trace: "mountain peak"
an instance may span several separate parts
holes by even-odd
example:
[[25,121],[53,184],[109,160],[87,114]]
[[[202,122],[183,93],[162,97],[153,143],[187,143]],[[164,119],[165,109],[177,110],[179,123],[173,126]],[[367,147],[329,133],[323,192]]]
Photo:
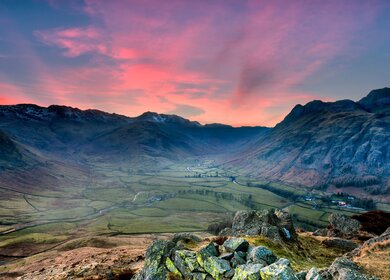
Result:
[[291,112],[287,115],[283,121],[283,123],[288,123],[296,120],[305,115],[332,112],[332,113],[352,111],[357,110],[361,110],[360,106],[355,102],[351,100],[345,99],[346,100],[341,100],[333,102],[324,102],[320,100],[314,100],[304,105],[299,104],[294,107]]
[[372,90],[367,96],[363,98],[359,101],[358,102],[364,109],[370,112],[375,112],[390,108],[390,88],[386,87],[385,88]]
[[348,99],[331,102],[326,102],[319,100],[314,100],[304,105],[299,104],[295,106],[289,114],[285,118],[281,123],[289,123],[296,120],[305,115],[322,113],[329,112],[335,113],[340,112],[348,112],[352,111],[359,110],[370,112],[381,112],[390,108],[390,88],[386,87],[385,88],[372,90],[368,95],[357,102]]
[[184,118],[177,115],[164,114],[160,114],[155,112],[148,111],[135,118],[139,121],[145,121],[161,123],[176,123],[189,125],[196,126],[200,126],[199,122],[189,120]]
[[155,112],[147,111],[136,117],[136,119],[141,120],[148,121],[161,122],[165,122],[166,118],[166,117]]
[[21,119],[29,120],[33,119],[42,121],[53,120],[59,120],[59,119],[75,121],[91,121],[106,122],[112,120],[118,120],[124,122],[129,122],[131,118],[116,114],[112,114],[97,110],[91,109],[83,110],[76,108],[68,106],[60,105],[51,105],[47,107],[42,107],[38,105],[32,104],[18,104],[16,105],[0,105],[0,115],[7,116],[12,118],[17,117]]

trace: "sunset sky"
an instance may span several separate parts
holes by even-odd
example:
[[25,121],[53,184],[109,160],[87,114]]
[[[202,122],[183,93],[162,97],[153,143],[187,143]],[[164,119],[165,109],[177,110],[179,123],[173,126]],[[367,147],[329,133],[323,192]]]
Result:
[[390,0],[337,0],[333,1],[313,0],[282,1],[240,0],[147,0],[143,1],[107,0],[64,1],[54,0],[0,0],[0,104],[33,103],[44,106],[55,104],[67,105],[84,109],[92,108],[133,116],[149,111],[174,114],[205,123],[219,122],[234,125],[275,125],[298,103],[302,104],[315,99],[330,100],[345,99],[359,100],[372,89],[390,86]]

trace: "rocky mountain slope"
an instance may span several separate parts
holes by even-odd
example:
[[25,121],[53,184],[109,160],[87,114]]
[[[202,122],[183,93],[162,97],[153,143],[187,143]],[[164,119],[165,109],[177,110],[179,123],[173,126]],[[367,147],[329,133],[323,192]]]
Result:
[[313,101],[303,106],[298,105],[277,125],[265,137],[260,137],[256,143],[247,148],[245,152],[236,157],[229,165],[234,167],[238,167],[244,172],[272,181],[280,181],[309,186],[361,187],[370,193],[381,194],[389,194],[390,188],[390,88],[371,91],[369,95],[357,102],[346,100],[331,102]]

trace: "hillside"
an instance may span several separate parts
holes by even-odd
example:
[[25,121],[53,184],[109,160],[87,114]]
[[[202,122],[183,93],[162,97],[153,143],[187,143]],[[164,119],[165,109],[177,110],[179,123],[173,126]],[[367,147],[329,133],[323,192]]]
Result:
[[0,166],[2,170],[6,169],[10,169],[20,167],[27,166],[32,159],[28,160],[26,156],[24,156],[24,152],[22,148],[18,145],[2,131],[0,131]]
[[242,171],[267,180],[278,181],[306,186],[342,188],[349,187],[358,187],[364,193],[389,195],[390,191],[390,183],[389,179],[390,167],[390,88],[385,88],[380,90],[374,90],[366,97],[357,102],[346,100],[331,102],[313,101],[303,106],[298,104],[266,137],[262,137],[254,144],[250,146],[241,154],[227,165],[238,168]]
[[53,105],[46,108],[31,104],[22,104],[11,106],[0,106],[0,126],[3,131],[21,143],[59,161],[69,161],[77,163],[108,160],[113,164],[125,162],[133,167],[143,166],[145,160],[153,162],[156,169],[161,164],[163,166],[170,162],[180,160],[190,156],[220,153],[226,149],[245,143],[268,131],[265,127],[249,127],[235,128],[224,125],[208,125],[204,126],[175,115],[167,115],[148,112],[133,118],[114,114],[110,114],[96,110],[84,110],[63,106]]

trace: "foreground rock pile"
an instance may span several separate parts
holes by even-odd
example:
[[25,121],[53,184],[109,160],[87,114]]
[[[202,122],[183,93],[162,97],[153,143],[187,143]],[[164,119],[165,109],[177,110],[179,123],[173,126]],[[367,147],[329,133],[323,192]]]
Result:
[[249,245],[248,241],[242,238],[228,238],[222,245],[212,242],[202,247],[197,251],[185,249],[178,249],[174,242],[161,240],[154,242],[147,252],[145,264],[144,268],[136,279],[164,279],[168,278],[177,279],[233,279],[237,280],[242,279],[277,279],[271,277],[283,277],[279,279],[297,279],[289,265],[289,261],[285,259],[278,259],[271,250],[263,246],[254,247]]
[[254,280],[269,280],[273,279],[286,280],[322,280],[335,279],[339,280],[366,279],[374,279],[362,274],[359,267],[351,261],[345,258],[338,258],[328,269],[320,270],[313,268],[308,271],[295,273],[290,265],[290,261],[284,258],[279,258],[270,250],[266,247],[262,246],[252,246],[246,239],[237,237],[229,237],[220,246],[215,242],[210,242],[196,250],[184,248],[180,242],[165,241],[161,240],[155,241],[149,248],[147,252],[144,268],[132,279],[139,280],[180,279],[190,279],[209,280],[213,279]]
[[251,211],[238,211],[235,215],[232,223],[232,227],[224,229],[218,234],[222,236],[242,236],[247,235],[252,236],[261,235],[277,242],[296,242],[298,238],[294,227],[291,215],[289,213],[276,209],[267,209],[260,211],[253,210]]

